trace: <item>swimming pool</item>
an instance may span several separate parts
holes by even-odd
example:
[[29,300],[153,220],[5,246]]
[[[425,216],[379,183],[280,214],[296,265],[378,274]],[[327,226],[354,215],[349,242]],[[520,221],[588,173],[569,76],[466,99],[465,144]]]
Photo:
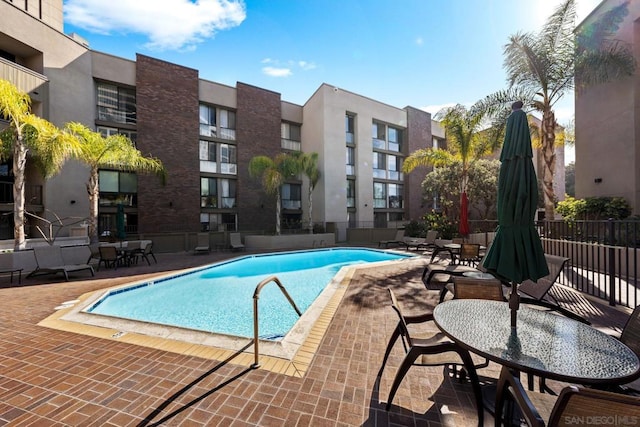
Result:
[[[242,257],[188,271],[181,274],[113,289],[103,293],[82,309],[83,313],[116,320],[131,320],[162,329],[162,325],[237,337],[253,337],[253,293],[258,283],[264,278],[275,275],[280,280],[302,312],[308,311],[318,300],[326,301],[327,296],[319,297],[335,288],[335,277],[342,267],[361,264],[406,259],[412,255],[389,251],[384,251],[362,248],[332,248],[328,249],[275,253]],[[261,339],[279,340],[288,334],[301,319],[275,284],[269,284],[261,290],[259,302],[260,309],[259,322]]]

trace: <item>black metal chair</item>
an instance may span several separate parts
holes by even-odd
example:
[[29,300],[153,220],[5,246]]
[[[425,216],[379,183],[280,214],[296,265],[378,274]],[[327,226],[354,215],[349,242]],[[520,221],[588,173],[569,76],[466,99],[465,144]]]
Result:
[[412,366],[437,366],[464,365],[470,378],[476,400],[478,416],[478,425],[483,425],[484,419],[484,410],[479,379],[470,353],[447,338],[439,331],[429,335],[415,338],[410,335],[407,325],[414,323],[421,323],[433,320],[433,315],[429,313],[416,316],[405,316],[399,303],[393,291],[389,289],[393,309],[399,317],[398,324],[389,341],[386,349],[382,364],[376,377],[381,377],[388,358],[397,340],[401,338],[406,355],[395,376],[386,405],[386,410],[390,409],[394,396],[404,377]]

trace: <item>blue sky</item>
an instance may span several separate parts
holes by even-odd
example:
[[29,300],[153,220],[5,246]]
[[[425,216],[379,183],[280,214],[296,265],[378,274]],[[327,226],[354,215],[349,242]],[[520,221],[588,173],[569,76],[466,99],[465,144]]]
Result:
[[[201,78],[233,86],[239,81],[281,93],[283,100],[303,104],[322,83],[327,83],[400,108],[409,105],[435,113],[443,106],[457,103],[470,104],[506,86],[502,50],[510,35],[520,31],[537,31],[561,0],[249,0],[243,1],[221,0],[65,0],[65,33],[74,32],[87,39],[92,49],[130,59],[139,53],[197,69]],[[573,117],[572,93],[557,107],[557,117],[562,125]],[[577,0],[579,21],[594,9],[600,0]]]

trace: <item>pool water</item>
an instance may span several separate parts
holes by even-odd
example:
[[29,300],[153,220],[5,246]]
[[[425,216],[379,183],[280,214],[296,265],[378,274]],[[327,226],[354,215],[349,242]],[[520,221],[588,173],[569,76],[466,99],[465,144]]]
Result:
[[[112,291],[88,308],[86,312],[243,337],[253,337],[253,294],[258,283],[265,278],[276,275],[300,310],[304,313],[342,267],[357,264],[403,259],[411,256],[390,252],[358,248],[337,248],[318,250],[278,253],[243,257],[230,261],[209,266],[190,273]],[[291,329],[299,317],[275,283],[270,283],[262,288],[259,297],[259,327],[261,338],[280,339]]]

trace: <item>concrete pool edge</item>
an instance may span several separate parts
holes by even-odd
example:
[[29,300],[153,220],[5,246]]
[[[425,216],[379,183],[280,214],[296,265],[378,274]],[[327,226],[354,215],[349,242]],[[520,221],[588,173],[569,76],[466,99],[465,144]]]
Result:
[[[229,338],[237,342],[233,349],[216,344],[211,339],[204,343],[187,342],[174,337],[149,335],[128,330],[124,331],[110,317],[105,324],[97,325],[82,323],[83,320],[76,317],[83,309],[109,290],[133,285],[134,282],[87,293],[79,297],[77,302],[66,306],[56,307],[57,311],[43,320],[37,325],[54,329],[133,344],[186,355],[221,361],[225,361],[243,366],[250,366],[254,364],[253,340],[235,337]],[[345,267],[336,275],[333,282],[327,288],[332,287],[332,293],[327,297],[323,307],[316,308],[317,313],[307,320],[309,326],[303,334],[295,335],[288,355],[265,355],[271,343],[260,340],[260,354],[259,358],[260,368],[287,375],[301,377],[305,374],[346,291],[348,286],[357,270],[372,268],[413,259],[410,257],[405,260],[386,261]],[[182,273],[201,268],[185,269]],[[165,276],[160,275],[152,280],[158,280]],[[156,328],[165,329],[164,326],[153,325]],[[204,332],[208,336],[216,335]]]

